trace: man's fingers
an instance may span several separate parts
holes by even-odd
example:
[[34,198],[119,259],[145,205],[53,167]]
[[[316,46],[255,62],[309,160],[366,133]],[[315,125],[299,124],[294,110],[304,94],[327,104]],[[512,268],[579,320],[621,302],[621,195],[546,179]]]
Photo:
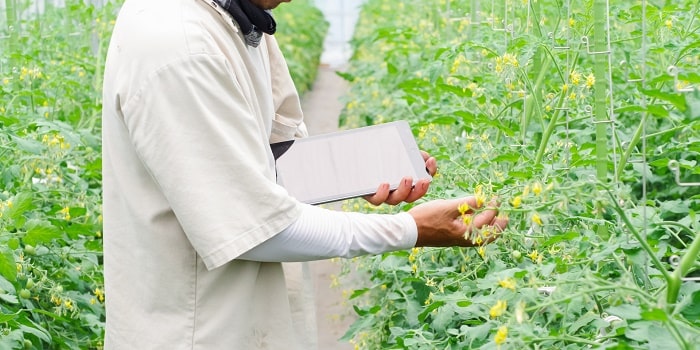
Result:
[[411,203],[423,197],[427,192],[429,188],[430,181],[424,180],[419,180],[413,188],[408,195],[403,201],[407,203]]
[[452,200],[447,203],[450,207],[452,215],[455,217],[459,216],[465,213],[470,214],[474,211],[472,210],[477,208],[477,201],[475,197],[466,197]]
[[411,177],[407,177],[402,179],[398,186],[395,190],[391,192],[385,202],[390,205],[395,205],[400,203],[406,199],[410,194],[412,190],[413,185],[413,181]]
[[498,229],[498,232],[504,231],[508,223],[508,218],[506,217],[498,216],[498,215],[491,221],[490,225]]
[[496,217],[498,211],[493,209],[489,209],[487,210],[482,211],[473,218],[473,227],[478,228],[480,228],[486,225],[488,225],[492,223]]
[[376,193],[372,195],[364,196],[363,198],[370,203],[376,206],[380,205],[386,201],[390,194],[389,185],[388,183],[384,183],[379,186]]
[[433,157],[432,157],[427,153],[423,151],[421,151],[421,153],[425,162],[425,166],[428,173],[432,176],[436,175],[437,169],[437,160]]

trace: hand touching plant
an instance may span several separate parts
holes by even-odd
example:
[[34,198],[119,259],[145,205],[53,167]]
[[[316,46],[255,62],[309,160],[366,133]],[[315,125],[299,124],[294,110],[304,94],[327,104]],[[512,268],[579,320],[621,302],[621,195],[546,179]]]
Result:
[[476,197],[463,198],[446,200],[436,200],[421,204],[409,210],[418,227],[418,238],[416,246],[431,246],[435,247],[458,246],[470,247],[489,243],[497,237],[496,233],[502,231],[507,225],[507,218],[499,216],[495,201],[490,203],[481,211],[483,202]]

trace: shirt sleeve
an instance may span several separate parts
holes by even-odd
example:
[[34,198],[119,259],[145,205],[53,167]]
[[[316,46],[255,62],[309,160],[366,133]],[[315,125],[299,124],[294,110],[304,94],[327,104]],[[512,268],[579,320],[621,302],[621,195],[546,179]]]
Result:
[[243,254],[239,259],[268,262],[292,262],[309,261],[339,257],[349,258],[366,254],[377,254],[414,247],[417,239],[417,229],[414,218],[409,213],[402,213],[394,215],[364,214],[333,211],[308,205],[304,205],[301,216],[293,224],[271,239]]
[[303,121],[303,114],[298,93],[292,79],[286,62],[274,36],[265,34],[264,37],[267,42],[268,54],[270,65],[271,81],[273,96],[273,100],[276,112],[275,118],[272,125],[272,132],[270,138],[270,143],[285,141],[295,138],[300,138],[308,136],[307,128]]
[[276,184],[268,142],[269,132],[246,99],[231,67],[223,57],[209,54],[189,55],[164,67],[146,79],[146,83],[122,107],[124,121],[137,154],[167,200],[190,242],[209,270],[223,265],[278,233],[295,221],[300,213],[299,203],[289,196],[285,190]]

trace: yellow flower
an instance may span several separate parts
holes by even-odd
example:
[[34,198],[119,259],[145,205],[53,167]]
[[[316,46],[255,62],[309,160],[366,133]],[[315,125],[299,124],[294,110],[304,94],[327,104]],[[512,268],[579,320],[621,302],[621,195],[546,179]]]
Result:
[[[463,215],[462,218],[463,222],[466,226],[470,226],[472,224],[473,218],[471,215]],[[467,233],[468,235],[468,230]]]
[[66,220],[70,220],[71,216],[70,215],[70,207],[67,206],[58,211],[60,212],[58,213],[62,213],[65,219]]
[[475,191],[476,207],[478,208],[482,207],[485,202],[486,198],[483,192],[483,186],[481,185],[477,185],[475,189]]
[[568,21],[569,27],[573,27],[576,23],[575,19],[571,18],[570,17]]
[[570,80],[573,85],[579,85],[579,84],[581,80],[581,75],[579,72],[573,71],[572,71],[570,75]]
[[533,262],[536,262],[538,260],[539,254],[537,250],[533,250],[532,252],[528,254],[528,258],[529,256]]
[[542,226],[543,224],[542,220],[538,213],[534,213],[532,216],[532,222],[536,223],[537,225]]
[[503,280],[499,280],[499,286],[501,286],[503,288],[510,289],[514,291],[516,286],[516,283],[514,279],[509,277]]
[[500,327],[499,328],[494,338],[495,343],[498,345],[504,344],[507,338],[508,330],[506,326],[505,325]]
[[490,308],[489,313],[489,314],[491,318],[495,318],[500,316],[506,311],[507,307],[507,302],[503,300],[498,300],[496,304]]
[[673,25],[673,21],[672,18],[667,19],[664,23],[664,24],[668,29],[672,29]]
[[480,246],[477,251],[479,255],[483,258],[485,258],[485,250],[484,246]]
[[507,53],[503,55],[502,62],[507,65],[510,65],[514,67],[518,67],[519,65],[518,61],[516,56],[512,54]]
[[512,199],[511,204],[513,208],[517,208],[521,205],[522,201],[522,200],[521,196],[517,196]]
[[104,292],[99,288],[96,288],[94,291],[94,293],[97,298],[100,302],[104,302],[105,298]]
[[538,195],[542,192],[542,186],[539,182],[535,182],[532,186],[532,190],[533,194]]
[[563,89],[561,90],[565,92],[567,91],[569,87],[568,84],[563,84],[561,89]]
[[592,88],[595,83],[595,77],[592,72],[590,74],[586,76],[586,80],[585,84],[587,88]]
[[470,210],[468,203],[464,202],[465,203],[461,203],[458,207],[458,211],[459,211],[461,215],[463,215]]

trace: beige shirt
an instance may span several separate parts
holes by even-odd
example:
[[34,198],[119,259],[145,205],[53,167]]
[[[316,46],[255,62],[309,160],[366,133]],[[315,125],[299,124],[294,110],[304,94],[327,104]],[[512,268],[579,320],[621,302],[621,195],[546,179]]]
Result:
[[302,336],[294,330],[281,264],[240,261],[234,259],[290,225],[299,216],[300,205],[275,183],[274,161],[268,143],[305,135],[299,101],[282,56],[273,38],[267,35],[258,48],[247,47],[228,14],[208,0],[127,0],[122,8],[113,33],[105,69],[103,119],[104,252],[107,310],[106,349],[302,349]]

